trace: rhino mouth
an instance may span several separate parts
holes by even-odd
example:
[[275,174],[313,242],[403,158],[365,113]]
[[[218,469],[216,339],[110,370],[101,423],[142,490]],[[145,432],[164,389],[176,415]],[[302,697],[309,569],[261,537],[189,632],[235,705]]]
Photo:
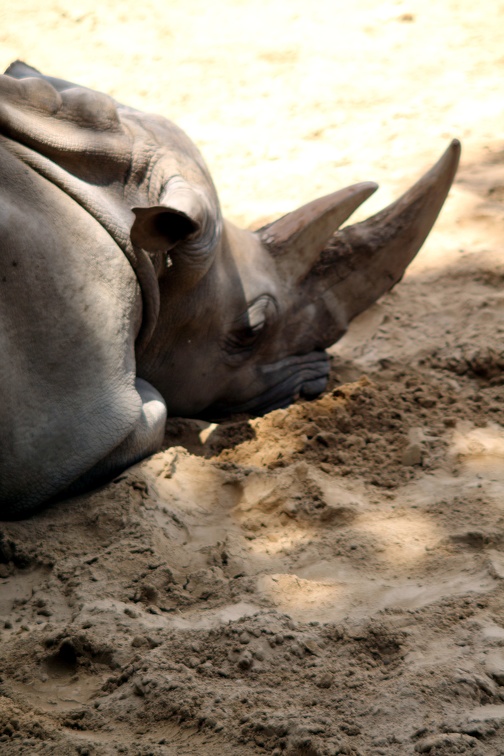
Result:
[[245,413],[260,416],[277,409],[282,409],[287,407],[299,398],[311,400],[320,395],[326,388],[330,370],[329,356],[324,352],[320,351],[301,356],[290,357],[279,362],[260,367],[260,383],[265,389],[255,396],[241,403],[232,404],[225,401],[217,402],[206,410],[204,414],[205,419],[218,420],[228,417],[232,414],[238,414]]

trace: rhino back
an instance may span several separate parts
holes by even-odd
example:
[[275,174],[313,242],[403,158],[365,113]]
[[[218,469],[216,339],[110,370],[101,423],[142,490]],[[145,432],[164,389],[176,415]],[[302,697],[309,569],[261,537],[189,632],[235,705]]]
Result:
[[141,320],[141,298],[134,272],[115,242],[99,223],[63,191],[18,159],[12,151],[10,140],[0,137],[0,392],[0,514],[21,514],[65,489],[121,443],[132,430],[141,412],[141,403],[135,388],[134,342]]

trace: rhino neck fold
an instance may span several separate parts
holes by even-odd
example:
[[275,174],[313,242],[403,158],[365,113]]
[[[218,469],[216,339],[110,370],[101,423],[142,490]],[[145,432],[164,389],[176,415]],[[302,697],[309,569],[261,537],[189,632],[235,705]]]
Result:
[[0,135],[0,140],[11,153],[37,173],[56,186],[79,205],[103,227],[128,260],[135,273],[142,295],[142,321],[135,343],[136,353],[141,352],[150,340],[159,315],[160,302],[158,281],[151,259],[147,253],[131,244],[129,231],[133,215],[127,208],[122,197],[122,185],[93,186],[69,173],[47,158],[19,143]]

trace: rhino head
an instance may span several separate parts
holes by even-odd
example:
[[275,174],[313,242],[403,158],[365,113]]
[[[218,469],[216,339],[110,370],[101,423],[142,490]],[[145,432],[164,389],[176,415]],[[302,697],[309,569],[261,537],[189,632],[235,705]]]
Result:
[[446,198],[458,165],[461,145],[455,139],[436,165],[399,200],[362,223],[338,228],[377,187],[374,183],[360,183],[310,203],[255,232],[243,231],[215,215],[209,220],[209,205],[183,181],[159,207],[133,209],[136,216],[131,235],[135,244],[151,252],[157,263],[161,310],[149,344],[137,354],[137,373],[161,391],[171,415],[217,418],[236,412],[259,414],[287,406],[298,397],[314,398],[326,388],[329,370],[328,348],[344,335],[350,321],[396,284],[425,240]]

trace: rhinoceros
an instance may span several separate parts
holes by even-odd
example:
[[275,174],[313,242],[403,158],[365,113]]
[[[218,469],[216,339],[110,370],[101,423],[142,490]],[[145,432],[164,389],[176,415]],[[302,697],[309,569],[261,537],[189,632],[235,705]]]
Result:
[[216,191],[200,152],[183,132],[168,120],[121,105],[107,95],[44,75],[17,60],[0,79],[0,388],[0,511],[4,517],[24,516],[51,499],[91,488],[161,448],[167,414],[218,419],[234,412],[260,414],[289,405],[297,397],[317,397],[326,387],[330,365],[325,350],[343,336],[350,321],[396,284],[430,231],[450,188],[459,161],[460,145],[455,139],[436,165],[398,201],[364,222],[339,228],[377,187],[373,182],[360,183],[318,199],[251,233],[223,220]]

